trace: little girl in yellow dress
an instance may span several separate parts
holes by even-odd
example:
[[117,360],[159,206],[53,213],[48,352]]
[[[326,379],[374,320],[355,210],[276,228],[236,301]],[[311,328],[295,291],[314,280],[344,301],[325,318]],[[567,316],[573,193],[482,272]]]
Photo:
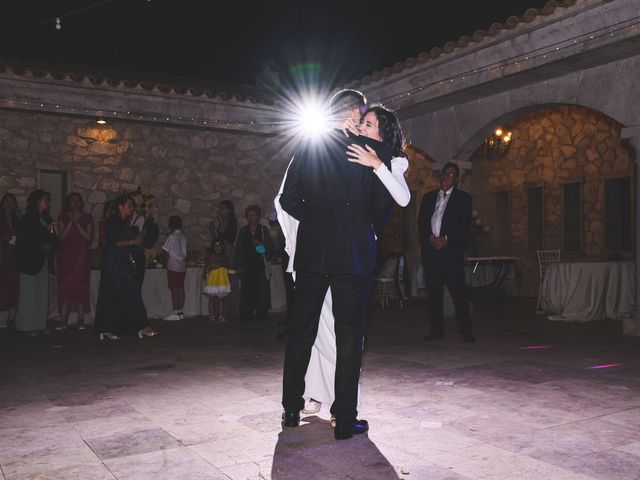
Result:
[[207,266],[205,270],[205,279],[204,294],[209,296],[209,321],[212,323],[223,323],[227,321],[224,318],[224,299],[231,291],[231,284],[229,278],[229,260],[225,252],[224,241],[217,239],[214,240],[210,249],[207,249]]

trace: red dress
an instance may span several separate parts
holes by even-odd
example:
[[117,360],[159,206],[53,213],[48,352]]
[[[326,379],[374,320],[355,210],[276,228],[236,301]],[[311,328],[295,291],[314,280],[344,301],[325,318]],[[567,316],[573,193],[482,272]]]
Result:
[[[58,304],[60,308],[66,303],[74,301],[83,306],[86,313],[90,310],[90,267],[89,244],[81,235],[77,227],[73,225],[65,239],[60,242],[57,258]],[[83,212],[77,222],[85,231],[92,222],[91,216]],[[71,220],[67,213],[62,213],[58,220],[62,227],[61,232]]]
[[[18,303],[19,281],[19,276],[17,272],[12,269],[12,260],[15,246],[1,239],[1,243],[0,247],[2,250],[0,256],[0,311],[16,308]],[[15,227],[11,227],[0,225],[0,240],[4,235],[16,235]]]

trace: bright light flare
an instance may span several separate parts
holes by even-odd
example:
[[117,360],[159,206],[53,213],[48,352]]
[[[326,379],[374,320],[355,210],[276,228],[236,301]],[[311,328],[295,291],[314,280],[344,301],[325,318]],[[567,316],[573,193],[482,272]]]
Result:
[[293,118],[294,127],[297,132],[306,136],[313,136],[324,133],[330,129],[329,112],[327,108],[319,101],[312,98],[307,98],[294,107]]

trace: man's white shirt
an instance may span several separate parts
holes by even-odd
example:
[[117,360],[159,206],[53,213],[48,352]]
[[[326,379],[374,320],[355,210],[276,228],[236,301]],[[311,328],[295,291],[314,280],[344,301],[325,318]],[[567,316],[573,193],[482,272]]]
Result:
[[436,237],[441,237],[440,232],[444,213],[454,187],[452,187],[446,193],[439,189],[438,193],[437,200],[434,212],[431,219],[432,234]]

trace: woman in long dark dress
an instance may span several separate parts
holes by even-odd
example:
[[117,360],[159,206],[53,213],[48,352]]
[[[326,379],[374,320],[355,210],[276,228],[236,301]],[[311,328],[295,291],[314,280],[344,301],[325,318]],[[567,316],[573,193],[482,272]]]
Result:
[[141,281],[137,266],[133,261],[132,250],[142,244],[143,239],[141,234],[132,232],[129,223],[129,219],[133,212],[133,202],[130,196],[120,195],[112,204],[113,212],[106,224],[105,233],[105,245],[101,265],[101,277],[95,316],[94,332],[98,334],[101,340],[105,338],[116,340],[123,334],[136,332],[140,338],[144,336],[152,336],[156,334],[149,326],[146,309],[143,303],[141,292]]
[[49,209],[50,197],[48,192],[39,189],[32,192],[29,196],[26,212],[21,218],[16,230],[16,242],[13,261],[15,269],[19,272],[19,299],[16,320],[16,329],[34,335],[50,333],[47,328],[48,306],[48,277],[52,262],[52,255],[58,242],[55,232],[55,225],[49,215]]

